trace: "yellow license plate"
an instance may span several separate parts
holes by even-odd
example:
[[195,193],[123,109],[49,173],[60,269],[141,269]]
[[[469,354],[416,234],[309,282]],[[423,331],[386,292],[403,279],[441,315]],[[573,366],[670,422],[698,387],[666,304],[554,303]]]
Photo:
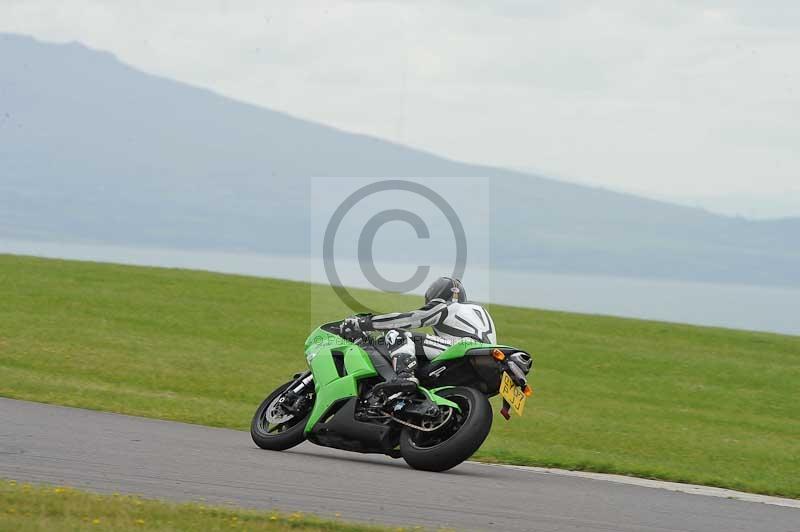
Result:
[[516,413],[521,416],[523,412],[526,396],[522,390],[514,384],[508,373],[504,371],[502,377],[500,387],[500,393],[503,398],[506,399]]

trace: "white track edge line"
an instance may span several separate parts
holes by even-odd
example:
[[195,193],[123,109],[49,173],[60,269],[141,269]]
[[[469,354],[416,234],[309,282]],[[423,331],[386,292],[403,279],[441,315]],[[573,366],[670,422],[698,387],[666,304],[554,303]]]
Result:
[[743,492],[722,488],[707,486],[640,478],[620,475],[578,471],[539,467],[489,463],[470,461],[470,464],[493,467],[499,467],[542,474],[577,477],[617,483],[684,493],[688,494],[730,499],[800,509],[800,500]]

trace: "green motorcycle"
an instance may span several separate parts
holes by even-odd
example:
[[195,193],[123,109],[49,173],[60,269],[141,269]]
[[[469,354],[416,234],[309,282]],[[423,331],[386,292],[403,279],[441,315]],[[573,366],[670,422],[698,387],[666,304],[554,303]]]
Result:
[[503,400],[501,413],[508,421],[511,409],[521,416],[526,399],[532,392],[526,379],[533,362],[528,353],[508,346],[485,344],[469,339],[457,342],[434,359],[421,361],[416,373],[420,383],[415,393],[373,393],[374,385],[395,376],[382,337],[363,334],[351,342],[339,336],[340,321],[321,325],[306,339],[305,352],[309,370],[294,375],[292,380],[275,389],[258,407],[251,424],[251,437],[260,448],[272,450],[287,450],[307,439],[318,445],[363,453],[377,453],[403,459],[413,468],[430,471],[445,471],[470,458],[488,436],[492,423],[492,411],[488,398],[501,393]]

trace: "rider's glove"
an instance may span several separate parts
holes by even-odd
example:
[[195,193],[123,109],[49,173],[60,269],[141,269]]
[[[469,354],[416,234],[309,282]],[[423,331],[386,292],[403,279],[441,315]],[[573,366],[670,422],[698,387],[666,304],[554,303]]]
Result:
[[362,334],[359,319],[358,317],[347,317],[340,325],[339,330],[342,337],[348,340],[353,340],[362,336]]
[[360,331],[360,321],[357,316],[353,316],[345,319],[342,324],[343,327],[350,328],[356,331]]

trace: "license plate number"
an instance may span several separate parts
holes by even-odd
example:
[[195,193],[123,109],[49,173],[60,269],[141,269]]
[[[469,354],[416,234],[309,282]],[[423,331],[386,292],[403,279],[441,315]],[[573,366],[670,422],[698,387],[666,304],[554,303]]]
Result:
[[527,398],[521,389],[514,384],[510,376],[507,372],[503,372],[500,387],[500,394],[511,406],[514,411],[521,416],[523,413],[524,405]]

